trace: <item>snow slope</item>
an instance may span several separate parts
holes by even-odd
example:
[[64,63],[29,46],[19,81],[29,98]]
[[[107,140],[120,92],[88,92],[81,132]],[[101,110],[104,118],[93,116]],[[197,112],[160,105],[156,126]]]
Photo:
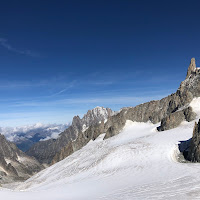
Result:
[[[120,134],[107,140],[103,140],[104,135],[100,135],[98,139],[90,142],[83,148],[62,161],[42,171],[23,183],[16,185],[8,186],[14,190],[2,188],[0,191],[0,197],[7,200],[97,200],[119,200],[148,199],[200,199],[200,163],[179,163],[177,160],[178,149],[177,144],[181,141],[191,138],[194,122],[184,122],[177,128],[170,130],[157,133],[156,128],[159,124],[145,123],[139,123],[127,121],[125,128]],[[200,116],[200,97],[192,101],[191,106],[198,115],[196,121]]]

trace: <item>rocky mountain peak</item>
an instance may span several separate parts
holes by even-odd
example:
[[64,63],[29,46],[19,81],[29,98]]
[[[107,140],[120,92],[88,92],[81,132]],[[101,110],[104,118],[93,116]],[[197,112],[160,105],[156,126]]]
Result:
[[88,110],[87,114],[84,115],[81,121],[82,121],[83,131],[89,127],[90,126],[94,124],[99,123],[102,121],[106,121],[110,116],[114,115],[114,110],[113,112],[110,108],[106,108],[98,106],[91,110]]
[[84,146],[91,140],[95,140],[100,134],[105,133],[104,140],[115,135],[119,134],[126,124],[126,120],[129,120],[137,122],[146,122],[150,121],[155,124],[161,121],[160,131],[162,131],[177,127],[183,120],[189,121],[193,120],[196,116],[195,114],[189,106],[190,102],[196,97],[200,97],[200,69],[196,68],[195,59],[192,58],[188,69],[187,78],[181,84],[176,92],[160,100],[147,102],[136,106],[123,109],[119,112],[115,114],[110,108],[97,107],[87,112],[81,120],[78,116],[75,117],[71,126],[63,132],[57,140],[53,141],[51,140],[38,143],[29,150],[28,154],[34,156],[43,163],[53,164],[63,159]]
[[72,122],[72,126],[76,127],[77,126],[79,125],[81,120],[79,116],[77,115],[78,116],[74,116]]
[[192,58],[189,66],[188,69],[186,78],[187,78],[192,74],[196,73],[197,68],[196,67],[195,58]]
[[90,126],[94,124],[99,123],[102,121],[106,121],[109,117],[115,114],[116,113],[109,108],[106,108],[98,106],[93,109],[87,111],[87,113],[83,116],[82,120],[78,115],[73,117],[72,124],[73,127],[79,131],[83,131],[83,132]]
[[[49,164],[51,163],[53,158],[62,148],[67,146],[68,152],[73,152],[71,143],[76,140],[81,136],[83,136],[83,142],[84,142],[84,137],[87,137],[83,134],[84,135],[81,134],[86,131],[90,126],[100,124],[101,121],[105,122],[109,117],[114,115],[116,113],[115,112],[108,108],[100,107],[99,106],[91,110],[89,110],[81,119],[78,115],[73,118],[71,126],[69,126],[66,130],[61,133],[60,133],[58,138],[54,140],[52,139],[44,141],[39,142],[33,145],[26,153],[31,156],[33,156],[42,163]],[[80,144],[81,145],[77,145],[76,149],[78,149],[83,143]],[[69,144],[69,148],[67,145]]]
[[94,117],[104,120],[102,119],[107,119],[108,117],[113,115],[114,113],[110,108],[106,108],[97,106],[98,107],[93,108],[95,109],[89,110],[88,110],[87,114],[84,115],[83,119],[84,119],[88,117]]

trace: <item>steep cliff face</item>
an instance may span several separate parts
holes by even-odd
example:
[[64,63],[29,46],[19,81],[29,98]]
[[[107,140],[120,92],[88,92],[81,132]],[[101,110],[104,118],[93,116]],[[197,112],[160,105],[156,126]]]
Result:
[[[61,160],[75,151],[81,148],[91,140],[96,139],[101,133],[105,133],[105,139],[113,136],[117,134],[122,130],[125,125],[126,120],[129,120],[139,122],[144,122],[151,121],[152,123],[156,123],[161,122],[161,124],[158,128],[159,131],[162,131],[177,127],[180,123],[184,120],[190,121],[194,119],[195,115],[189,107],[189,103],[191,102],[194,97],[200,97],[200,76],[199,71],[196,67],[195,60],[196,59],[192,58],[188,70],[186,79],[181,83],[176,93],[170,95],[160,100],[152,101],[139,105],[135,107],[125,108],[120,111],[113,116],[111,110],[106,112],[112,114],[107,114],[107,121],[101,120],[105,117],[97,119],[102,123],[96,123],[97,120],[92,120],[92,123],[87,120],[88,115],[90,119],[93,119],[93,116],[96,111],[89,111],[86,116],[84,116],[82,120],[77,116],[73,121],[76,121],[71,125],[76,127],[76,129],[72,131],[74,135],[73,139],[69,140],[61,145],[58,144],[63,143],[58,141],[64,136],[69,136],[68,129],[61,136],[58,140],[53,142],[60,146],[55,148],[49,145],[49,150],[44,154],[51,155],[47,160],[38,158],[38,153],[36,153],[38,148],[41,148],[41,144],[37,144],[37,149],[33,149],[29,151],[29,155],[35,156],[42,162],[47,161],[52,164],[57,162]],[[97,114],[94,116],[98,116]]]
[[[105,125],[105,130],[104,130],[106,134],[105,138],[108,138],[117,134],[121,131],[124,126],[126,120],[129,120],[139,122],[145,122],[150,121],[155,124],[156,123],[161,122],[161,126],[158,129],[161,131],[166,130],[177,127],[180,123],[184,120],[190,121],[194,119],[195,115],[192,110],[189,106],[189,102],[190,103],[194,97],[200,97],[200,74],[196,73],[193,73],[184,80],[181,84],[176,93],[170,95],[160,100],[156,101],[152,101],[139,105],[135,107],[127,108],[123,110],[117,115],[112,116]],[[176,122],[174,121],[177,116],[179,118]]]
[[196,67],[195,58],[192,58],[188,69],[186,78],[188,78],[191,74],[195,74],[196,70]]
[[[61,155],[63,151],[62,148],[66,146],[79,138],[79,136],[81,133],[86,131],[89,127],[102,121],[104,121],[114,114],[114,113],[111,109],[107,108],[99,107],[97,107],[92,110],[90,110],[84,115],[82,119],[78,116],[73,117],[72,125],[63,132],[60,135],[57,139],[51,139],[46,141],[42,141],[37,143],[30,148],[27,152],[28,155],[33,156],[42,163],[50,164],[56,154],[57,153],[61,151]],[[71,149],[68,146],[67,149]],[[56,157],[62,157],[60,156],[56,155],[58,156]]]
[[16,145],[6,140],[5,136],[4,136],[0,134],[0,183],[5,183],[14,181],[19,180],[24,180],[28,178],[32,175],[38,172],[44,168],[40,163],[33,158],[28,156],[16,147]]
[[81,130],[83,132],[87,130],[90,126],[100,122],[102,121],[106,121],[109,117],[115,114],[116,113],[109,108],[100,107],[98,106],[91,110],[87,110],[89,111],[84,115],[82,119],[81,120],[79,116],[75,116],[73,119],[72,125],[75,125],[76,127],[77,132],[78,134]]
[[175,128],[179,126],[181,122],[185,120],[189,122],[195,119],[196,115],[197,114],[193,112],[191,107],[190,106],[184,109],[180,110],[179,110],[170,114],[166,117],[161,120],[161,125],[156,129],[159,131],[163,131]]
[[102,133],[106,133],[104,140],[113,136],[118,134],[124,127],[127,119],[128,120],[139,122],[144,122],[151,121],[152,123],[156,123],[161,122],[161,124],[158,128],[159,131],[162,131],[177,127],[183,120],[191,121],[195,118],[195,114],[189,106],[189,102],[190,103],[194,97],[200,97],[200,76],[196,67],[195,60],[196,59],[192,58],[188,71],[186,79],[182,82],[176,93],[170,95],[160,100],[156,101],[152,101],[133,107],[123,109],[118,113],[108,118],[107,122],[99,124],[92,125],[84,132],[80,132],[76,140],[71,142],[68,146],[64,147],[60,153],[59,151],[53,159],[52,164],[57,162],[63,159],[70,154],[75,151],[81,148],[91,140],[95,139]]
[[187,143],[187,148],[185,148],[184,152],[183,150],[183,154],[185,158],[185,159],[193,162],[200,162],[200,119],[198,123],[195,122],[194,128],[193,131],[193,136]]

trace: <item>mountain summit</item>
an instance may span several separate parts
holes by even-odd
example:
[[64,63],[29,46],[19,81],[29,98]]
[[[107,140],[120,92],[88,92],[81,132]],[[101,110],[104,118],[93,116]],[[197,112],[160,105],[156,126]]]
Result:
[[27,152],[28,155],[33,156],[37,159],[42,163],[49,164],[51,163],[56,153],[60,152],[62,148],[66,146],[77,139],[78,138],[80,133],[85,132],[89,127],[93,125],[98,124],[103,121],[103,122],[113,115],[114,115],[114,111],[113,111],[109,108],[99,107],[99,106],[89,111],[83,116],[82,120],[79,116],[74,116],[71,126],[61,133],[57,139],[52,139],[44,141],[39,142],[33,145]]
[[195,60],[195,58],[192,58],[189,66],[188,69],[186,78],[188,78],[191,74],[195,74],[197,71]]
[[[35,144],[32,153],[39,157],[41,164],[55,164],[40,172],[23,183],[11,187],[17,190],[30,190],[23,193],[23,199],[39,197],[46,199],[58,199],[68,197],[72,199],[139,199],[144,199],[147,197],[151,199],[159,198],[169,199],[173,197],[178,200],[182,196],[188,198],[188,192],[192,194],[189,199],[194,199],[194,185],[195,187],[195,195],[199,194],[200,182],[199,174],[200,166],[185,163],[183,164],[178,163],[180,154],[179,142],[188,139],[192,134],[192,127],[194,123],[200,116],[200,75],[192,60],[188,70],[189,74],[181,84],[176,92],[160,100],[152,101],[133,107],[125,108],[116,113],[112,112],[111,110],[98,107],[88,112],[82,119],[78,116],[74,117],[72,125],[61,134],[58,139],[45,141]],[[200,123],[195,125],[191,146],[199,149],[199,132]],[[7,173],[16,175],[20,171],[12,169],[13,163],[12,166],[8,166]],[[188,152],[188,156],[198,152],[194,149],[194,151]],[[17,154],[17,158],[20,163],[21,157]],[[8,159],[4,159],[7,165],[9,165]],[[20,193],[14,193],[21,199]],[[200,158],[197,154],[194,158]],[[4,151],[4,157],[9,157],[7,156]],[[89,186],[91,190],[87,190]],[[79,191],[77,194],[77,187]]]
[[90,111],[81,120],[78,116],[74,117],[72,124],[67,130],[60,134],[60,137],[56,140],[51,140],[35,144],[28,152],[28,154],[34,156],[38,159],[43,163],[53,164],[63,159],[84,146],[91,140],[95,140],[100,134],[105,133],[104,139],[109,138],[117,134],[122,131],[124,127],[127,120],[138,122],[147,122],[149,121],[155,124],[161,122],[160,126],[156,129],[162,131],[177,127],[183,120],[189,121],[193,120],[196,116],[189,104],[195,97],[200,97],[200,77],[199,70],[196,66],[194,57],[192,58],[189,66],[186,79],[180,84],[180,86],[176,92],[160,100],[147,102],[134,107],[129,107],[121,110],[117,113],[113,115],[111,111],[104,112],[109,114],[106,115],[107,121],[101,119],[101,123],[99,123],[100,118],[95,119],[92,115],[99,116],[97,113],[102,113],[102,108],[101,110],[97,109],[98,107],[92,111]]

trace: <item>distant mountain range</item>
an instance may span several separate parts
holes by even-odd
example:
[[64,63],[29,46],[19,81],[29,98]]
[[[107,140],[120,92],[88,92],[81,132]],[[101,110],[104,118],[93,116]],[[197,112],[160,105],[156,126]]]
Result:
[[[33,125],[14,128],[1,128],[2,136],[0,133],[0,183],[7,183],[15,181],[20,181],[25,180],[37,172],[38,172],[48,166],[52,161],[57,152],[58,152],[69,143],[76,139],[79,135],[79,131],[83,132],[87,130],[91,125],[98,124],[101,122],[106,122],[107,118],[116,113],[111,110],[112,109],[100,107],[97,107],[92,110],[90,110],[84,115],[82,119],[78,116],[74,117],[71,125],[63,125],[51,124],[45,125],[40,123]],[[26,153],[22,152],[28,150]],[[33,151],[34,155],[31,155]]]
[[27,151],[27,154],[34,157],[44,164],[55,164],[83,147],[91,140],[95,140],[100,134],[105,133],[104,140],[120,133],[123,129],[127,120],[138,122],[146,122],[150,121],[154,124],[161,122],[157,130],[160,131],[168,130],[179,126],[182,121],[192,121],[196,116],[189,104],[196,97],[200,97],[200,69],[196,68],[195,59],[192,58],[188,69],[186,78],[180,85],[180,86],[176,92],[160,100],[147,102],[134,107],[130,107],[122,109],[119,112],[115,113],[109,109],[102,108],[98,107],[90,111],[81,119],[77,115],[73,119],[72,125],[62,133],[61,133],[59,138],[55,140],[49,140],[36,143]]
[[[200,97],[200,69],[196,68],[195,59],[193,58],[188,69],[187,76],[185,80],[181,82],[180,86],[176,92],[160,100],[152,101],[133,107],[122,108],[119,112],[113,112],[110,108],[98,107],[88,111],[81,119],[79,116],[74,116],[71,125],[50,125],[36,124],[32,126],[27,126],[15,128],[1,128],[1,132],[6,136],[0,135],[0,176],[4,177],[15,177],[25,179],[43,168],[56,163],[62,160],[83,147],[89,142],[99,137],[99,135],[104,134],[102,139],[106,139],[114,136],[120,133],[124,128],[127,120],[135,122],[150,122],[154,124],[161,123],[157,128],[157,131],[164,131],[178,127],[183,121],[191,122],[196,118],[196,114],[193,110],[190,104],[196,97]],[[200,147],[198,138],[200,124],[197,125],[194,132],[193,143],[196,145],[191,145],[188,155],[191,155],[190,161],[196,159],[200,155],[199,151]],[[17,144],[17,146],[27,152],[25,153],[19,150],[16,145],[6,140],[7,139]],[[198,153],[194,159],[194,152]],[[4,182],[12,181],[11,179],[5,180]]]
[[[59,137],[56,139],[51,139],[44,141],[42,141],[38,142],[31,147],[26,153],[31,156],[33,156],[40,162],[44,164],[52,164],[53,161],[56,154],[61,151],[61,149],[65,147],[69,144],[74,141],[79,137],[81,133],[85,132],[90,126],[106,122],[108,118],[115,114],[116,113],[109,108],[99,107],[97,107],[91,110],[90,110],[84,115],[82,119],[78,116],[74,116],[71,126],[69,126],[66,130],[59,134]],[[76,148],[78,149],[84,145],[85,143],[84,139]],[[69,151],[75,151],[71,149],[70,149]]]
[[17,127],[0,127],[0,133],[4,135],[6,138],[8,140],[16,144],[18,148],[22,150],[23,151],[27,151],[31,146],[37,142],[42,141],[43,141],[53,138],[51,139],[55,139],[58,137],[59,133],[63,132],[69,125],[70,124],[49,124],[35,123],[37,124],[32,125]]

